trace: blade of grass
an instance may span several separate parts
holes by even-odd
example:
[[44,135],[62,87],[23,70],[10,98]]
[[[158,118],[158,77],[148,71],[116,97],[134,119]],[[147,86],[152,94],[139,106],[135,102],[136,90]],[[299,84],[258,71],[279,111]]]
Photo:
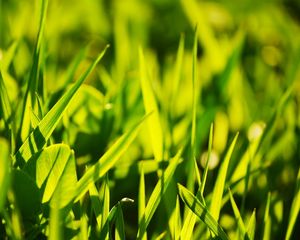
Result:
[[7,90],[5,86],[1,71],[0,72],[0,96],[2,115],[4,120],[7,127],[10,128],[11,118],[12,111],[11,109],[11,105],[8,94]]
[[[142,220],[145,213],[146,198],[145,193],[145,186],[144,173],[144,169],[142,164],[141,168],[140,181],[139,187],[139,191],[138,196],[139,196],[138,205],[138,214],[139,226],[142,222]],[[145,240],[147,240],[147,233],[146,231],[142,239]]]
[[89,186],[89,193],[93,210],[93,211],[95,215],[98,228],[99,232],[101,228],[101,216],[100,218],[101,210],[101,204],[98,191],[94,183],[91,183]]
[[204,172],[203,174],[201,187],[200,192],[201,196],[203,197],[204,190],[206,182],[206,181],[208,170],[209,163],[211,155],[212,148],[213,136],[213,123],[212,123],[210,128],[209,139],[208,151],[207,158],[205,165]]
[[155,159],[158,161],[163,161],[163,147],[164,149],[163,133],[160,120],[159,113],[155,97],[154,91],[148,76],[148,70],[146,67],[143,51],[140,47],[139,51],[140,71],[140,83],[141,85],[144,104],[146,114],[152,113],[150,117],[148,118],[147,122],[150,135],[151,143]]
[[103,238],[105,239],[109,239],[109,228],[106,224],[109,213],[110,197],[110,193],[108,183],[108,179],[107,174],[101,186],[99,193],[99,197],[101,205],[100,206],[100,227],[101,235],[106,237]]
[[63,239],[62,234],[62,224],[61,213],[61,209],[55,208],[51,208],[50,211],[49,229],[49,240],[58,240]]
[[238,227],[237,231],[242,235],[241,239],[245,239],[248,240],[250,239],[246,231],[246,229],[243,221],[241,217],[240,212],[235,202],[231,192],[229,188],[229,192],[230,200],[233,210],[235,217],[237,221]]
[[300,206],[300,168],[299,168],[296,182],[296,186],[294,198],[291,206],[289,218],[288,226],[285,238],[286,240],[291,239],[292,233],[299,214]]
[[210,206],[210,210],[213,217],[218,221],[220,213],[221,207],[222,198],[226,179],[227,171],[230,159],[236,143],[238,137],[238,133],[237,133],[230,146],[225,156],[224,161],[221,166],[219,170],[219,171],[215,185],[213,192],[211,205]]
[[30,109],[35,109],[35,93],[38,92],[39,79],[40,65],[41,57],[41,53],[43,41],[43,35],[45,23],[48,4],[48,0],[41,0],[40,20],[38,34],[34,52],[33,57],[33,63],[30,74],[24,98],[23,106],[22,110],[21,119],[20,133],[21,139],[25,139],[30,132]]
[[254,209],[249,221],[248,225],[246,230],[250,240],[254,240],[255,238],[256,222],[256,210]]
[[270,211],[271,194],[269,191],[268,195],[267,202],[264,215],[264,219],[263,236],[263,240],[268,240],[272,238],[270,238],[271,236],[271,227],[269,211]]
[[121,206],[121,204],[118,204],[116,215],[116,219],[115,234],[115,240],[124,240],[125,238],[124,221],[123,214]]
[[5,140],[2,138],[0,138],[0,167],[1,165],[0,172],[0,213],[2,213],[2,211],[5,205],[7,194],[9,188],[10,176],[10,170],[9,172],[10,164],[9,149],[9,145],[6,140]]
[[98,57],[90,66],[86,71],[79,79],[62,97],[51,109],[40,122],[37,128],[36,127],[19,149],[15,154],[14,157],[17,162],[21,166],[31,158],[33,154],[37,152],[43,148],[54,130],[73,97],[81,85],[87,77],[93,70],[101,59],[105,53],[108,46],[100,53]]
[[210,213],[207,208],[207,207],[202,204],[190,191],[183,186],[179,184],[178,183],[178,188],[179,194],[184,203],[197,215],[200,219],[216,236],[220,237],[220,239],[224,240],[228,240],[228,238],[225,232]]
[[76,186],[76,192],[74,196],[75,201],[79,200],[88,190],[90,183],[95,182],[106,174],[111,168],[115,166],[120,157],[124,154],[129,146],[133,141],[138,133],[141,126],[149,115],[146,115],[137,125],[132,128],[126,133],[122,135],[98,161],[96,164],[89,168],[78,182]]
[[161,200],[163,195],[167,188],[172,178],[176,168],[179,162],[182,151],[181,149],[176,155],[170,162],[169,166],[167,168],[163,173],[155,187],[149,199],[145,209],[145,212],[141,220],[141,222],[139,226],[137,237],[137,239],[142,239],[146,231],[148,225]]

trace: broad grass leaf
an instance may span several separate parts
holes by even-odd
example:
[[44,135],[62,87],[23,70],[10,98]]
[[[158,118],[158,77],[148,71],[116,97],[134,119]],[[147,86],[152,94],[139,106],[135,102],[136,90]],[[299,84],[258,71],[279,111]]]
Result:
[[[228,240],[228,238],[225,232],[210,213],[207,208],[207,207],[202,204],[190,191],[183,186],[179,184],[178,183],[178,188],[179,194],[184,203],[192,210],[194,214],[196,214],[207,227],[217,236],[221,239],[224,240]],[[184,238],[186,236],[180,236]]]
[[167,168],[162,174],[159,180],[151,194],[146,206],[145,212],[140,222],[137,237],[137,239],[143,239],[143,237],[150,222],[150,221],[154,214],[163,196],[163,195],[172,179],[173,175],[178,164],[181,156],[181,149],[176,155],[170,162],[169,166]]
[[107,46],[101,53],[98,57],[90,66],[86,71],[86,72],[82,74],[78,81],[66,92],[61,98],[51,109],[40,122],[37,128],[35,128],[16,153],[14,157],[17,161],[19,165],[23,165],[23,163],[28,161],[32,156],[35,153],[42,149],[45,145],[47,141],[50,137],[70,102],[81,85],[90,73],[91,73],[103,56],[107,48]]

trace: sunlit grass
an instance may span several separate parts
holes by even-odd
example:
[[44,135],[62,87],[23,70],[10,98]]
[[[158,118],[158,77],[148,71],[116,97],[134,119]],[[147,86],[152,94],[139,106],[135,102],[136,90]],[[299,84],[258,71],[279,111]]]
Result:
[[299,239],[300,183],[299,156],[300,102],[300,25],[292,8],[300,9],[296,1],[269,1],[264,4],[249,0],[244,3],[221,1],[141,1],[135,0],[113,1],[45,0],[32,2],[9,0],[0,2],[0,218],[0,239],[217,239]]

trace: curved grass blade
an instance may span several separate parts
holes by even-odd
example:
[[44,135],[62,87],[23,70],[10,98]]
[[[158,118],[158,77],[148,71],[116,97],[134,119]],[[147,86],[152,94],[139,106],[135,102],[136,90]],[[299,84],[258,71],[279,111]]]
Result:
[[26,162],[31,158],[33,154],[37,152],[43,148],[54,130],[70,102],[81,85],[87,77],[93,70],[101,59],[105,53],[108,46],[102,51],[98,57],[90,66],[86,71],[86,72],[82,74],[78,81],[66,92],[61,98],[51,109],[40,122],[37,127],[33,131],[25,141],[23,144],[15,154],[14,156],[18,164],[22,166]]
[[220,213],[222,200],[226,178],[228,166],[229,166],[229,162],[233,151],[238,137],[238,133],[237,133],[230,146],[225,156],[224,162],[222,164],[219,170],[219,171],[215,185],[213,192],[211,205],[210,206],[210,211],[212,216],[218,221]]
[[163,173],[155,187],[150,197],[146,206],[145,212],[140,222],[137,237],[137,239],[142,239],[144,235],[152,217],[158,206],[163,195],[172,179],[174,173],[177,166],[179,162],[182,151],[180,150],[176,155],[170,162],[169,166],[167,168]]
[[111,168],[115,166],[120,157],[124,154],[129,146],[133,141],[138,133],[141,126],[149,115],[145,115],[140,122],[117,140],[104,155],[100,158],[96,164],[89,168],[86,172],[78,182],[76,186],[76,192],[74,196],[76,202],[78,200],[88,191],[90,183],[95,182],[105,175]]
[[228,240],[228,238],[225,232],[210,213],[207,208],[207,207],[202,204],[190,191],[183,186],[179,184],[178,183],[178,188],[179,194],[184,203],[191,209],[216,236],[220,237],[220,239],[224,240]]
[[163,147],[164,149],[163,133],[160,120],[159,113],[152,85],[148,77],[148,70],[146,67],[144,55],[142,50],[140,47],[139,51],[140,69],[140,79],[144,104],[146,114],[152,113],[150,117],[148,118],[147,122],[150,135],[151,143],[156,161],[163,161]]
[[294,197],[291,208],[290,213],[288,226],[285,238],[287,240],[291,238],[292,234],[297,218],[299,214],[300,206],[300,167],[299,169],[296,182],[296,188]]

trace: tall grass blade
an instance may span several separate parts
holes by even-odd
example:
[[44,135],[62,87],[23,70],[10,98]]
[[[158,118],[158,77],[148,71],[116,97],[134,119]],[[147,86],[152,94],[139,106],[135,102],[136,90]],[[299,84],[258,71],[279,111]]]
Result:
[[296,186],[294,198],[291,206],[289,218],[288,226],[285,238],[286,240],[291,239],[292,233],[299,214],[300,206],[300,168],[299,168],[296,182]]
[[35,93],[38,92],[39,84],[39,75],[40,71],[41,53],[43,41],[43,34],[45,25],[46,15],[48,4],[48,0],[42,0],[41,3],[40,20],[38,34],[34,52],[33,57],[33,63],[30,74],[24,98],[24,101],[22,110],[20,131],[21,138],[24,139],[27,137],[30,132],[30,109],[35,109]]
[[[179,194],[184,203],[193,211],[208,228],[217,236],[221,239],[224,240],[228,240],[228,238],[225,232],[210,213],[206,206],[205,206],[187,189],[183,186],[179,184],[178,183],[178,188]],[[184,238],[185,240],[185,236],[181,236]]]
[[150,197],[146,206],[144,215],[141,220],[141,222],[139,226],[137,237],[137,239],[143,239],[143,237],[150,222],[150,221],[154,214],[163,196],[163,195],[172,179],[173,175],[178,164],[181,156],[182,151],[180,150],[176,155],[170,162],[169,166],[167,168],[163,173],[155,187]]
[[267,240],[271,239],[271,221],[269,212],[270,210],[271,194],[269,191],[268,195],[265,211],[264,215],[264,219],[263,234],[263,240]]
[[201,187],[200,191],[202,198],[203,196],[204,190],[206,182],[207,175],[208,171],[209,162],[210,160],[212,148],[213,136],[213,124],[211,124],[210,130],[209,137],[208,152],[206,161],[203,175]]
[[148,70],[146,66],[144,55],[142,50],[140,47],[139,51],[140,71],[140,80],[143,98],[146,114],[152,113],[147,120],[148,127],[150,135],[151,143],[153,150],[154,156],[157,161],[163,160],[163,147],[164,149],[163,133],[160,120],[158,107],[152,85],[148,76]]
[[123,213],[122,211],[121,204],[118,204],[117,208],[116,217],[115,236],[115,240],[125,240],[125,236],[124,223]]
[[94,183],[91,183],[89,186],[89,193],[91,201],[93,211],[95,215],[98,229],[100,232],[101,226],[101,203],[98,191]]
[[211,205],[210,206],[211,215],[218,221],[220,213],[222,200],[226,178],[228,166],[229,166],[229,162],[233,151],[238,137],[238,133],[237,133],[230,146],[225,156],[224,161],[221,166],[219,170],[219,171],[215,185],[213,192]]
[[109,214],[110,204],[110,193],[108,183],[108,179],[107,174],[101,186],[99,193],[100,203],[101,203],[100,208],[100,226],[102,236],[105,236],[105,239],[109,239],[109,230],[108,225],[104,224],[108,221],[107,220]]
[[[139,195],[138,206],[138,215],[139,225],[141,224],[143,217],[145,213],[146,200],[145,191],[145,185],[144,172],[144,168],[142,164],[141,168],[140,181],[139,186],[139,190],[138,197]],[[146,231],[142,239],[145,240],[147,240],[147,233]]]
[[86,71],[79,79],[61,98],[51,109],[40,122],[37,128],[36,127],[19,149],[14,156],[19,165],[21,166],[31,158],[33,154],[37,152],[43,148],[54,130],[73,97],[81,85],[90,73],[91,73],[103,56],[108,46],[101,52],[101,53],[98,57],[90,66]]
[[235,217],[237,221],[238,229],[239,234],[241,234],[241,239],[245,239],[248,240],[250,239],[247,233],[244,223],[240,214],[240,212],[236,204],[232,195],[231,191],[229,190],[230,201],[232,206]]
[[133,141],[138,133],[141,126],[149,115],[146,115],[137,125],[132,128],[126,133],[122,135],[98,161],[97,163],[88,169],[79,181],[76,186],[76,192],[74,196],[75,201],[79,200],[88,190],[90,183],[95,182],[106,174],[111,168],[115,166],[120,157],[124,154],[129,146]]
[[9,149],[9,145],[5,139],[1,138],[0,139],[0,167],[1,165],[0,172],[0,213],[2,213],[2,211],[5,205],[7,194],[9,186],[10,178],[10,162]]
[[255,208],[251,216],[246,230],[250,240],[254,240],[255,238],[256,222],[256,211]]
[[11,116],[12,112],[11,105],[6,87],[4,83],[4,82],[1,71],[0,72],[0,100],[1,112],[4,120],[7,127],[9,127],[11,122]]

